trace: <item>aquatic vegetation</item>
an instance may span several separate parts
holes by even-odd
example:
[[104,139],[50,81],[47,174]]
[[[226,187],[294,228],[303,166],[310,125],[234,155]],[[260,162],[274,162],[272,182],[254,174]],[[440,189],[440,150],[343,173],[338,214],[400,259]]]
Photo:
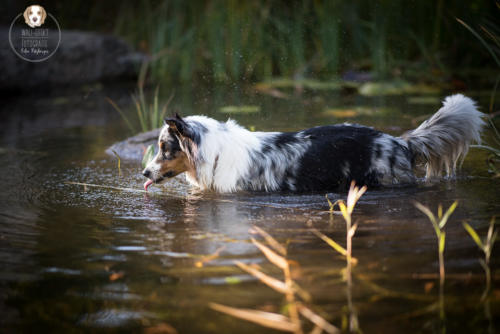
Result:
[[[488,51],[499,67],[500,67],[500,58],[498,57],[499,51],[490,46],[478,32],[469,25],[462,20],[458,18],[455,19],[461,24],[475,36]],[[500,46],[500,42],[493,33],[491,33],[488,29],[483,26],[480,27],[494,43],[497,47]]]
[[462,224],[476,244],[483,252],[485,257],[479,260],[481,265],[485,271],[486,281],[486,286],[485,290],[483,294],[483,300],[487,295],[491,288],[491,280],[490,259],[491,253],[495,242],[498,235],[498,230],[495,230],[494,226],[495,224],[495,216],[490,221],[490,223],[486,238],[482,240],[474,229],[467,223],[465,222]]
[[162,126],[163,120],[167,112],[169,104],[173,96],[173,94],[160,109],[158,100],[159,98],[159,85],[155,90],[152,103],[148,103],[145,95],[143,86],[140,85],[137,93],[132,95],[132,97],[136,111],[137,119],[140,125],[140,129],[133,125],[137,122],[129,118],[127,115],[115,102],[108,98],[105,98],[115,110],[119,112],[120,115],[127,125],[130,131],[134,134],[141,132],[144,132],[156,129]]
[[[115,32],[143,51],[152,54],[168,50],[168,55],[152,65],[152,76],[155,81],[189,82],[197,78],[208,81],[221,81],[228,82],[253,80],[260,81],[279,76],[301,81],[309,77],[319,77],[329,80],[340,77],[343,70],[349,67],[371,71],[379,80],[413,71],[416,78],[422,78],[422,74],[436,68],[442,73],[449,73],[449,67],[464,67],[464,60],[457,64],[442,59],[469,51],[466,66],[476,65],[481,58],[475,57],[474,46],[463,42],[457,46],[454,41],[464,35],[459,29],[450,29],[449,15],[443,15],[443,2],[409,2],[402,1],[376,2],[363,0],[355,2],[329,1],[325,2],[309,0],[291,3],[276,1],[255,1],[240,3],[228,0],[194,1],[124,1],[118,11],[115,21]],[[446,3],[446,9],[457,15],[481,17],[496,10],[494,3],[477,1],[463,2],[456,0]]]
[[[137,120],[130,119],[124,111],[113,101],[109,98],[105,98],[110,104],[120,115],[127,125],[130,131],[134,134],[141,132],[146,132],[161,127],[171,101],[173,97],[172,93],[167,101],[160,108],[159,101],[159,85],[155,88],[152,102],[148,102],[144,90],[145,82],[149,66],[160,58],[161,55],[157,54],[150,60],[143,63],[139,74],[136,93],[131,95],[133,100],[136,112]],[[141,125],[138,130],[135,125],[137,122]]]
[[[471,145],[471,147],[476,148],[482,149],[487,151],[490,152],[486,160],[489,168],[488,172],[492,173],[494,178],[496,178],[500,177],[500,167],[497,166],[500,164],[500,148],[496,148],[491,146],[485,145]],[[498,139],[494,141],[500,140],[500,135],[498,131],[492,123],[491,126],[494,131],[495,135]]]
[[439,269],[440,284],[439,287],[439,299],[438,304],[440,320],[441,321],[440,326],[442,330],[446,331],[446,326],[444,322],[445,318],[444,297],[444,289],[445,275],[444,258],[445,242],[446,236],[444,228],[449,218],[456,208],[458,204],[458,201],[454,201],[443,215],[443,210],[442,205],[438,205],[438,212],[437,217],[431,212],[429,208],[415,201],[415,206],[427,216],[431,222],[436,234],[438,245]]
[[258,310],[237,308],[227,306],[216,303],[210,303],[209,306],[213,309],[231,316],[258,324],[265,327],[276,329],[297,334],[303,333],[302,322],[300,315],[311,322],[314,326],[313,333],[320,333],[324,331],[327,333],[340,333],[340,330],[305,305],[297,298],[301,298],[305,301],[309,300],[308,294],[302,291],[292,279],[290,264],[286,257],[288,252],[285,247],[265,231],[260,228],[255,226],[250,232],[260,234],[270,247],[267,246],[251,237],[252,242],[272,264],[282,270],[284,279],[280,280],[273,277],[252,266],[239,261],[235,261],[236,265],[274,290],[284,295],[287,302],[287,306],[288,316],[276,313],[266,312]]
[[[309,227],[310,231],[316,235],[324,241],[331,247],[336,251],[343,256],[347,258],[347,250],[342,246],[330,238],[313,227],[312,222],[310,219],[307,223],[308,227]],[[351,261],[355,262],[358,260],[351,256]]]
[[440,87],[421,84],[412,84],[406,81],[402,80],[397,80],[393,81],[369,82],[362,84],[359,88],[359,94],[366,96],[381,96],[392,95],[415,94],[439,94],[441,90]]
[[[334,207],[336,204],[340,208],[340,212],[345,220],[346,226],[346,245],[345,254],[348,265],[353,261],[352,252],[352,239],[358,226],[358,223],[352,224],[352,213],[357,202],[362,195],[366,192],[367,188],[366,185],[360,188],[355,185],[355,181],[352,181],[350,187],[347,198],[347,201],[339,200],[334,203],[332,203],[328,200],[330,207],[330,211],[334,212]],[[331,241],[326,243],[332,245]],[[334,249],[338,250],[334,246]]]
[[259,106],[249,105],[244,105],[240,106],[226,106],[219,109],[219,112],[224,113],[234,114],[241,113],[256,113],[260,112],[261,108]]
[[340,212],[346,224],[346,249],[327,236],[312,227],[312,222],[310,219],[307,223],[311,232],[318,236],[336,251],[346,257],[346,267],[344,273],[344,277],[347,284],[346,295],[347,293],[347,314],[343,321],[342,329],[351,332],[361,332],[358,319],[357,313],[352,300],[352,290],[353,286],[352,275],[352,265],[357,263],[359,261],[352,256],[352,240],[358,225],[358,223],[352,224],[352,214],[357,202],[366,191],[368,187],[364,186],[360,188],[355,185],[355,181],[352,181],[350,187],[347,198],[347,201],[342,200],[338,200],[333,203],[329,200],[328,196],[326,196],[329,206],[329,211],[332,213],[337,212],[334,210],[336,205],[340,208]]
[[166,114],[168,105],[173,95],[171,97],[163,106],[162,108],[159,108],[158,102],[158,98],[159,86],[156,87],[153,99],[153,103],[147,103],[144,93],[143,85],[139,85],[139,89],[137,94],[132,96],[134,101],[137,113],[140,123],[142,132],[144,132],[155,129],[161,127],[164,118]]
[[442,205],[439,205],[437,217],[431,212],[429,208],[421,204],[422,203],[415,202],[415,206],[428,217],[431,222],[435,232],[438,242],[438,247],[440,275],[440,283],[441,287],[444,283],[445,277],[444,257],[445,243],[445,239],[446,235],[444,229],[445,226],[449,218],[458,205],[458,201],[455,201],[447,210],[443,216],[443,210]]
[[349,190],[346,203],[342,200],[338,200],[337,204],[346,223],[346,247],[347,255],[346,257],[347,261],[346,274],[347,288],[346,292],[347,296],[347,309],[348,313],[344,328],[347,328],[351,332],[359,333],[360,331],[358,316],[352,300],[352,289],[353,285],[352,278],[352,264],[357,263],[353,260],[352,253],[352,239],[358,226],[357,222],[352,226],[352,213],[356,204],[362,195],[366,192],[367,188],[365,185],[361,188],[356,186],[354,181],[352,181]]
[[355,185],[355,181],[352,180],[348,194],[347,201],[339,200],[332,203],[329,199],[327,195],[325,196],[329,205],[329,211],[332,213],[339,211],[335,211],[335,206],[340,207],[340,212],[344,219],[346,224],[346,249],[332,239],[322,233],[313,227],[311,219],[307,223],[309,230],[324,241],[336,251],[344,257],[345,255],[348,266],[352,263],[357,264],[357,259],[352,256],[352,240],[358,225],[356,224],[352,225],[352,213],[357,202],[362,195],[366,192],[367,188],[365,185],[361,189]]
[[500,132],[495,125],[493,121],[494,115],[493,113],[494,99],[497,88],[500,81],[500,74],[491,95],[489,110],[490,111],[489,126],[492,131],[494,144],[483,144],[471,145],[471,147],[481,149],[489,152],[486,160],[489,168],[488,172],[492,173],[494,178],[500,177]]
[[284,78],[273,78],[256,84],[256,88],[262,90],[269,88],[296,88],[304,88],[314,90],[325,90],[332,91],[339,90],[346,86],[359,86],[353,82],[342,81],[338,80],[328,81],[324,81],[313,79],[296,79]]
[[[297,90],[307,89],[317,91],[338,91],[343,89],[353,91],[358,91],[360,95],[369,96],[383,96],[392,95],[415,94],[439,94],[441,91],[441,87],[435,85],[419,84],[413,84],[407,81],[401,79],[397,79],[392,81],[373,81],[373,78],[366,82],[362,83],[354,81],[336,79],[332,81],[324,81],[312,79],[300,79],[278,78],[273,78],[256,84],[255,87],[258,91],[272,95],[277,93],[272,89],[289,89],[293,88]],[[277,97],[284,97],[280,91]]]
[[153,159],[155,155],[154,145],[152,144],[145,149],[145,150],[141,164],[144,169]]
[[[497,166],[500,164],[500,133],[494,124],[492,119],[496,116],[493,109],[495,100],[496,93],[500,80],[500,74],[497,74],[496,82],[491,94],[489,108],[490,117],[489,124],[493,131],[496,147],[489,145],[471,145],[471,147],[479,148],[490,152],[487,158],[487,162],[489,167],[489,172],[493,174],[493,177],[500,177],[500,167]],[[461,24],[478,39],[494,60],[496,64],[500,67],[500,39],[497,33],[491,31],[495,30],[497,32],[499,31],[499,27],[490,22],[490,29],[488,29],[482,25],[480,27],[482,31],[491,42],[492,46],[482,37],[480,33],[459,18],[455,19]]]
[[347,118],[351,118],[360,116],[383,115],[388,115],[397,112],[392,108],[388,107],[384,107],[378,108],[380,107],[364,106],[353,106],[351,107],[327,108],[321,112],[321,116],[328,117],[333,117],[341,119]]
[[[364,110],[360,108],[328,108],[322,112],[321,116],[340,118],[352,118],[360,115],[365,113],[365,112],[370,114],[370,110]],[[372,110],[371,110],[372,113],[374,111]]]
[[114,150],[112,150],[113,153],[116,157],[118,161],[117,163],[118,173],[119,171],[119,175],[120,177],[122,173],[121,172],[121,159],[117,152]]

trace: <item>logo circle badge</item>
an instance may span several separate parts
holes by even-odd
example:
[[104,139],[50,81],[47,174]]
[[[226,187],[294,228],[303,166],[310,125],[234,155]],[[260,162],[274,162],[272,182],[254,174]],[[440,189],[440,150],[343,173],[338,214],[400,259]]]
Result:
[[9,41],[11,48],[16,55],[25,61],[34,62],[41,62],[50,58],[57,50],[61,41],[61,30],[58,22],[52,14],[46,12],[42,6],[37,5],[27,6],[25,11],[17,15],[12,22],[9,29]]

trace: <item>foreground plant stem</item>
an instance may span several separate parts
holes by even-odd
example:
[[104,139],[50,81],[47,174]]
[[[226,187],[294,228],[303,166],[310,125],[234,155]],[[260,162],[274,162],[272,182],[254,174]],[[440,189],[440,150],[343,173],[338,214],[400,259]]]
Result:
[[477,233],[468,223],[464,222],[463,225],[472,238],[476,244],[483,252],[485,256],[484,259],[480,259],[479,261],[485,272],[486,280],[486,286],[481,299],[484,300],[486,299],[491,289],[491,271],[489,266],[490,262],[491,253],[499,231],[495,230],[495,216],[490,221],[490,223],[486,238],[482,241]]
[[[357,261],[352,255],[352,240],[357,228],[357,224],[352,225],[352,213],[357,202],[362,195],[366,192],[367,188],[365,185],[361,188],[356,186],[354,180],[351,183],[346,202],[339,200],[333,203],[327,198],[330,208],[330,212],[333,213],[335,205],[339,207],[346,224],[346,249],[344,249],[338,244],[315,229],[310,229],[317,235],[331,246],[338,252],[346,257],[346,265],[345,278],[347,283],[346,296],[347,294],[348,322],[347,326],[349,332],[360,332],[358,319],[356,311],[352,301],[352,289],[353,285],[352,278],[352,267]],[[308,222],[308,226],[312,227],[312,222]]]
[[297,304],[295,298],[293,286],[293,282],[291,276],[289,264],[284,268],[285,283],[288,289],[287,288],[286,298],[288,305],[289,312],[290,318],[293,323],[297,325],[297,329],[296,334],[302,334],[301,322],[299,317],[299,313],[297,308]]
[[431,212],[429,208],[415,201],[415,206],[428,217],[431,222],[436,234],[438,246],[439,272],[440,276],[438,303],[439,310],[440,328],[442,333],[446,333],[445,312],[444,292],[445,272],[444,261],[445,239],[446,235],[444,228],[449,218],[454,211],[459,202],[455,201],[447,210],[443,215],[443,209],[441,205],[438,206],[438,210],[437,217]]

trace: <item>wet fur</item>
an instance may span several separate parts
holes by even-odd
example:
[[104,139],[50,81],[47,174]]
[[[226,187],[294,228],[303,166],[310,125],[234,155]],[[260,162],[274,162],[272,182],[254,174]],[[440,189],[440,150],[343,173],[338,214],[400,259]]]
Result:
[[204,116],[175,117],[167,120],[159,138],[159,151],[155,158],[144,170],[144,174],[156,183],[186,171],[187,180],[193,185],[205,190],[212,190],[220,192],[231,192],[244,190],[257,191],[293,191],[300,192],[341,190],[353,180],[371,187],[415,182],[413,171],[418,160],[427,164],[427,178],[439,176],[444,172],[449,176],[454,176],[458,159],[464,157],[471,142],[479,142],[484,121],[474,102],[470,99],[459,94],[446,98],[441,109],[416,129],[408,132],[401,137],[394,137],[365,126],[346,124],[320,126],[296,132],[250,132],[231,120],[223,123]]

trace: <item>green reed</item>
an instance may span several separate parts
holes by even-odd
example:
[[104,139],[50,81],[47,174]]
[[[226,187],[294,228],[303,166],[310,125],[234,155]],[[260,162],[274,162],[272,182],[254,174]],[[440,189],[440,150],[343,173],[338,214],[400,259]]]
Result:
[[349,190],[346,201],[342,200],[338,200],[333,203],[326,196],[330,209],[330,213],[339,212],[334,210],[337,205],[346,224],[346,246],[345,248],[333,240],[316,229],[312,225],[312,220],[308,220],[307,224],[311,232],[318,236],[336,251],[346,258],[346,267],[344,273],[345,280],[347,284],[346,295],[347,293],[347,316],[343,321],[342,329],[345,331],[347,330],[352,333],[361,333],[356,309],[353,302],[352,297],[353,284],[352,275],[352,267],[357,264],[358,260],[352,256],[352,239],[357,229],[358,223],[352,224],[352,214],[358,201],[367,189],[366,185],[360,188],[355,185],[355,181],[352,181]]
[[438,246],[439,270],[440,283],[439,288],[439,299],[438,304],[440,320],[441,322],[442,332],[445,332],[446,325],[445,320],[444,284],[445,280],[444,252],[445,248],[446,235],[444,228],[450,217],[458,205],[458,201],[454,201],[443,215],[443,208],[441,204],[438,207],[438,212],[436,217],[429,208],[415,201],[415,206],[428,217],[434,229],[437,238]]
[[[474,145],[470,146],[473,147],[485,150],[489,153],[487,160],[489,171],[496,177],[500,177],[500,132],[495,125],[493,119],[495,116],[494,112],[495,98],[500,81],[500,73],[498,73],[496,77],[496,81],[490,97],[489,110],[489,125],[493,132],[493,136],[494,144],[488,145]],[[492,22],[488,22],[484,25],[480,25],[480,31],[478,31],[462,20],[458,18],[455,19],[462,25],[475,37],[479,40],[484,49],[488,51],[495,63],[500,69],[500,26]]]
[[[149,63],[147,62],[142,65],[139,75],[136,92],[131,96],[134,104],[136,119],[130,119],[127,115],[114,101],[109,98],[106,98],[108,102],[121,116],[133,134],[149,131],[161,127],[171,101],[173,97],[173,93],[169,98],[162,106],[160,106],[159,97],[159,86],[157,86],[152,97],[152,102],[146,95],[144,89]],[[138,123],[141,126],[138,128],[134,125]],[[153,61],[157,59],[154,57]]]
[[459,202],[455,201],[447,210],[443,215],[443,208],[439,204],[437,218],[429,208],[417,202],[415,204],[416,207],[428,217],[435,231],[436,236],[438,244],[438,248],[440,275],[440,285],[443,286],[445,278],[444,256],[445,244],[445,240],[446,234],[444,228],[449,218],[456,208]]
[[490,221],[489,229],[485,238],[481,239],[477,233],[468,223],[464,222],[463,225],[471,237],[479,248],[483,251],[484,255],[484,259],[480,259],[479,261],[485,272],[486,280],[486,287],[482,299],[485,299],[491,288],[491,279],[490,260],[492,249],[498,235],[498,230],[495,230],[494,226],[495,224],[495,216]]
[[[177,81],[188,82],[197,78],[227,82],[253,80],[264,80],[274,76],[283,76],[298,79],[310,76],[328,79],[338,78],[344,69],[356,68],[370,71],[380,78],[393,77],[395,68],[404,69],[409,68],[408,64],[419,63],[420,71],[437,67],[443,70],[447,66],[457,66],[455,54],[466,53],[469,65],[481,66],[480,60],[471,49],[479,49],[474,43],[461,43],[456,50],[455,40],[466,35],[453,22],[453,18],[448,12],[467,18],[481,18],[496,9],[494,5],[478,1],[463,2],[458,0],[432,2],[382,1],[324,1],[306,0],[298,2],[256,0],[252,1],[220,0],[198,1],[158,1],[150,0],[136,1],[126,0],[121,3],[115,23],[115,33],[124,37],[140,50],[153,55],[168,48],[169,54],[151,65],[151,76],[156,81]],[[442,62],[447,56],[452,61]]]

